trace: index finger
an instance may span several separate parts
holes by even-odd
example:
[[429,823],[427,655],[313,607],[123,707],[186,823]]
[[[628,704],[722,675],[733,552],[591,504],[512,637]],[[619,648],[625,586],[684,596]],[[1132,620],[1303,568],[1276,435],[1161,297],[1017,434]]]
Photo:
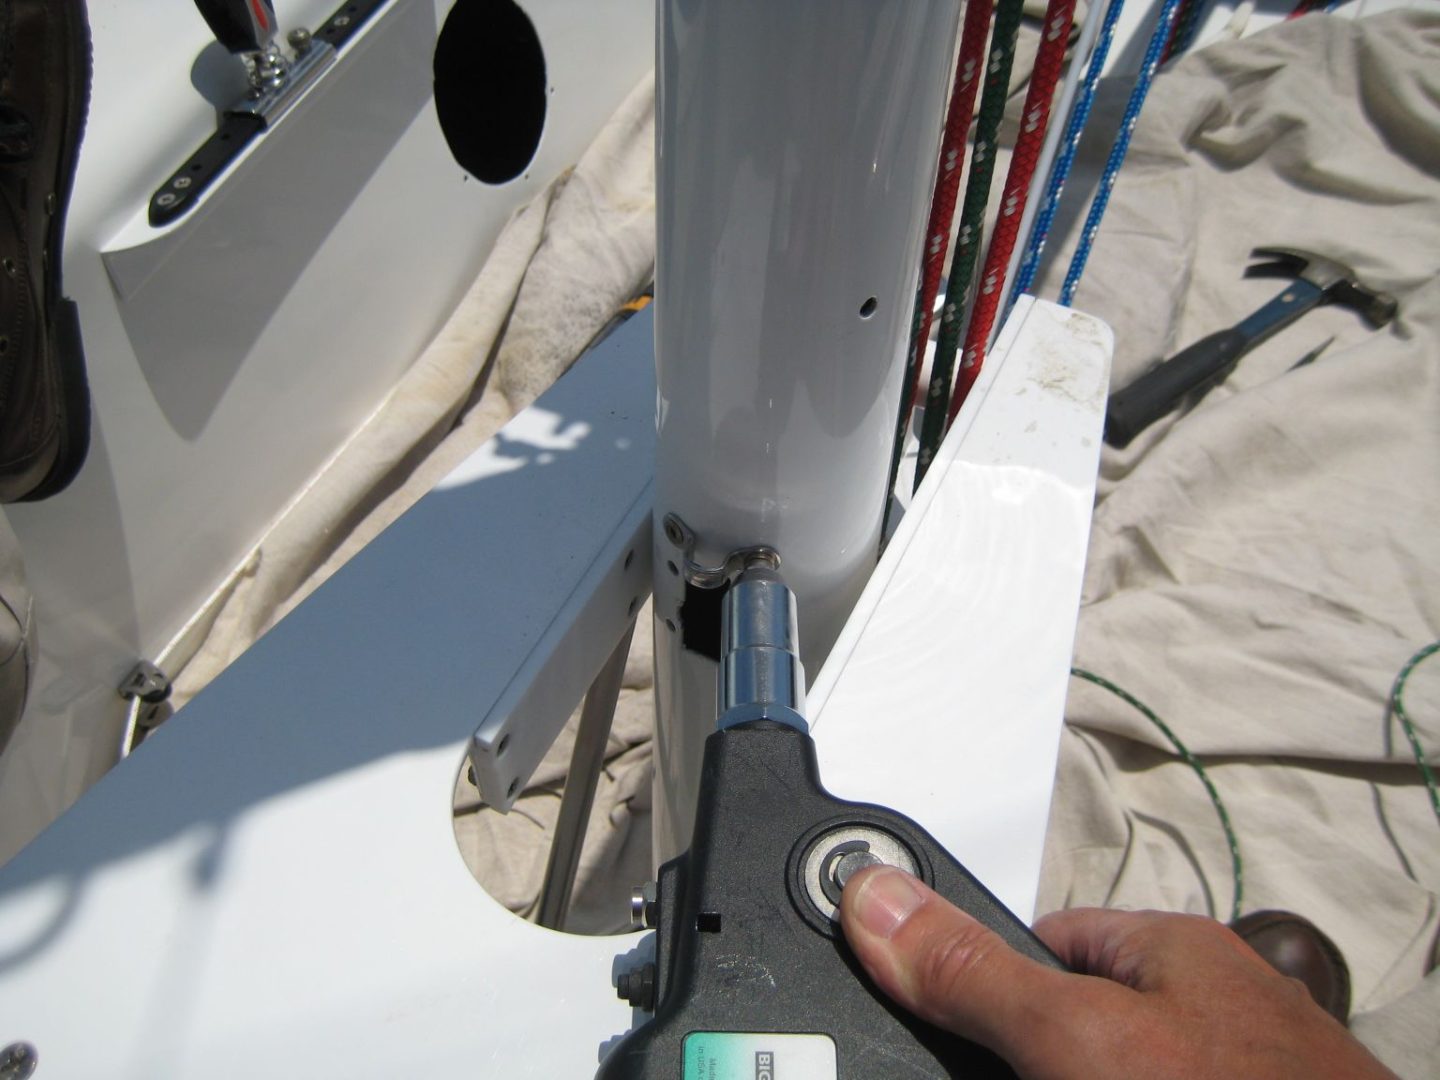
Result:
[[1205,916],[1149,911],[1133,912],[1090,908],[1056,912],[1039,919],[1033,932],[1074,971],[1107,978],[1139,991],[1154,991],[1170,986],[1208,980],[1217,968],[1233,970],[1238,962],[1243,970],[1269,973],[1262,960],[1225,926]]

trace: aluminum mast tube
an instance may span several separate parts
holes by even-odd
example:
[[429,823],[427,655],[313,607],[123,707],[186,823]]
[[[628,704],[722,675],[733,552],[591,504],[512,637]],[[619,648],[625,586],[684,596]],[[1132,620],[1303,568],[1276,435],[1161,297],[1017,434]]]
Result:
[[657,69],[657,426],[655,633],[657,724],[654,858],[662,862],[689,845],[703,744],[715,721],[718,605],[685,579],[709,580],[736,550],[763,544],[778,551],[805,625],[804,667],[817,673],[874,565],[896,412],[959,12],[957,0],[659,0]]

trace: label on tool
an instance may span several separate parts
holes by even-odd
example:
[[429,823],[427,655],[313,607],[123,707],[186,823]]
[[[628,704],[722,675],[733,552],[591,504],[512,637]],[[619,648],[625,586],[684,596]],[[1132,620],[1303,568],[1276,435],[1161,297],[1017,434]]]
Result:
[[828,1035],[733,1032],[693,1032],[685,1037],[682,1080],[838,1080],[836,1047]]

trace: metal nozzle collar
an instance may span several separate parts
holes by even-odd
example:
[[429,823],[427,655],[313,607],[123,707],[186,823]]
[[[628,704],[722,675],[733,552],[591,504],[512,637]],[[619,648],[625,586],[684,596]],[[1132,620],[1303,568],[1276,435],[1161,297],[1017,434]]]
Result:
[[759,719],[774,720],[808,732],[804,714],[805,676],[798,652],[798,631],[795,598],[770,563],[756,560],[733,582],[722,603],[722,630],[718,693],[720,729]]

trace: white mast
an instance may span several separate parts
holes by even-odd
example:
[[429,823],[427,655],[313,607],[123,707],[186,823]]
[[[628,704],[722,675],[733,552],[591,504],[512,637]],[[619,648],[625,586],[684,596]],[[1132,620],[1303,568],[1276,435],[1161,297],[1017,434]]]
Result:
[[685,592],[686,546],[694,569],[718,567],[736,549],[765,544],[780,552],[785,579],[799,599],[805,669],[816,674],[875,564],[896,413],[960,5],[958,0],[730,1],[706,4],[661,0],[657,65],[658,225],[656,320],[658,419],[655,586],[657,705],[655,858],[665,860],[688,846],[703,739],[715,720],[715,664],[702,640],[705,626],[719,627],[718,597]]

